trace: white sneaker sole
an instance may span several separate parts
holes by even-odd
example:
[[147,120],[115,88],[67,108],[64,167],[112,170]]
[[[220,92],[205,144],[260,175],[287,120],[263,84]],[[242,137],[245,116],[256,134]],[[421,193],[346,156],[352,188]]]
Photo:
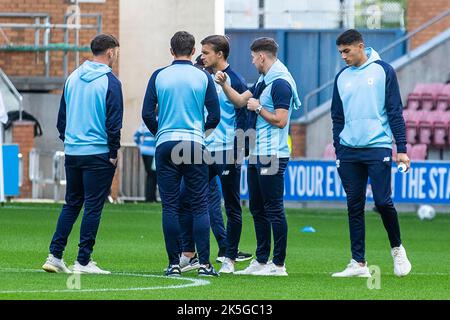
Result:
[[404,272],[400,273],[399,273],[394,270],[394,274],[398,277],[402,277],[406,276],[411,272],[412,268],[411,264],[410,263],[408,270]]
[[181,272],[188,272],[190,271],[199,269],[200,265],[198,264],[194,265],[189,265],[185,267],[181,268]]
[[66,273],[68,274],[73,273],[68,269],[69,270],[65,270],[51,264],[45,263],[42,267],[43,270],[49,273]]
[[286,273],[270,273],[272,274],[264,273],[253,273],[250,275],[257,276],[288,276],[288,274]]
[[234,274],[241,275],[252,275],[256,272],[258,271],[248,272],[244,271],[246,270],[241,270],[239,271],[235,271]]
[[254,257],[252,256],[245,258],[236,258],[236,262],[241,262],[250,260]]
[[332,274],[332,277],[337,278],[353,278],[357,277],[364,278],[369,278],[372,276],[369,274],[351,275],[340,275]]
[[222,274],[234,274],[234,271],[232,270],[222,270],[222,269],[217,273]]
[[73,273],[76,274],[90,274],[107,275],[112,273],[108,271],[102,272],[95,272],[87,271],[77,270],[73,270]]

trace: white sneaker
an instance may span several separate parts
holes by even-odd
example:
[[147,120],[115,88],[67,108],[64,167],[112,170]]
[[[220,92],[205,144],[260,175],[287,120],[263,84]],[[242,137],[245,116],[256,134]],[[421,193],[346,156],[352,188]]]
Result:
[[222,264],[221,269],[220,267],[219,273],[230,274],[234,273],[235,269],[234,264],[232,260],[228,258],[225,258],[224,262]]
[[405,276],[411,271],[412,267],[410,262],[407,257],[405,248],[401,245],[399,247],[395,247],[391,249],[391,254],[393,258],[394,262],[394,273],[395,275],[400,277]]
[[85,266],[81,265],[78,261],[76,261],[73,268],[73,272],[79,274],[109,274],[112,272],[104,270],[103,270],[98,267],[94,261],[90,260],[88,264]]
[[371,275],[366,261],[364,266],[361,266],[358,262],[353,259],[351,259],[350,263],[349,263],[344,271],[332,274],[332,277],[367,277],[367,278],[371,277]]
[[198,258],[196,252],[195,255],[191,258],[187,257],[183,254],[181,254],[179,266],[180,266],[181,272],[185,272],[190,271],[195,269],[199,269],[200,266]]
[[50,273],[72,273],[70,269],[66,266],[63,260],[64,259],[59,259],[55,257],[51,254],[49,254],[46,261],[42,267],[43,270]]
[[243,275],[250,275],[257,271],[263,270],[266,264],[262,264],[260,263],[255,259],[253,259],[250,263],[250,264],[246,269],[234,272],[234,274]]
[[256,271],[252,273],[252,275],[259,276],[288,276],[285,265],[281,267],[276,265],[272,262],[268,262],[262,270]]

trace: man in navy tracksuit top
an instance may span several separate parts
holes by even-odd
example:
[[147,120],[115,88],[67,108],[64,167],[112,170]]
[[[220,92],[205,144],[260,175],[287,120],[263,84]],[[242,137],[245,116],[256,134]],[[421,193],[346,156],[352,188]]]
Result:
[[57,127],[61,139],[64,143],[66,176],[67,182],[65,200],[50,247],[50,254],[42,269],[48,272],[70,272],[63,262],[62,257],[69,235],[83,205],[84,211],[80,233],[79,253],[73,269],[74,273],[111,273],[98,267],[91,257],[105,200],[109,194],[117,162],[117,153],[120,146],[120,131],[122,127],[123,103],[121,84],[112,72],[112,67],[118,57],[119,43],[113,36],[102,34],[97,36],[92,40],[91,47],[94,57],[93,61],[86,61],[69,76],[65,84],[59,110]]
[[[217,276],[209,260],[210,249],[209,236],[210,222],[207,208],[208,180],[208,167],[203,156],[205,131],[216,127],[220,120],[220,108],[213,80],[208,73],[195,67],[191,61],[193,55],[195,51],[195,40],[192,35],[183,31],[175,33],[171,40],[171,52],[174,57],[174,61],[171,65],[154,72],[150,79],[145,96],[142,114],[143,120],[148,128],[156,137],[156,159],[157,177],[163,210],[163,229],[169,265],[165,272],[166,276],[177,276],[181,275],[179,241],[181,232],[179,219],[180,213],[180,185],[183,178],[190,203],[193,210],[189,213],[193,215],[192,232],[199,257],[200,268],[197,273],[202,276]],[[205,123],[204,119],[204,107],[209,112]],[[158,121],[156,117],[156,105],[158,105]]]
[[[240,185],[241,165],[243,157],[243,150],[239,150],[236,135],[237,130],[245,131],[248,114],[244,105],[235,106],[226,96],[219,84],[215,84],[219,99],[221,111],[221,119],[219,125],[205,140],[205,145],[211,156],[211,163],[209,167],[209,201],[208,205],[211,222],[211,227],[219,245],[218,259],[223,259],[223,263],[219,273],[233,273],[235,260],[243,261],[251,259],[252,255],[244,253],[238,250],[242,227],[242,211],[240,203]],[[227,62],[230,51],[228,39],[222,35],[211,35],[202,40],[202,62],[203,66],[210,69],[214,73],[218,71],[225,72],[228,76],[227,80],[232,88],[240,94],[248,90],[243,78],[234,71]],[[188,271],[194,267],[195,258],[194,254],[195,248],[192,242],[190,234],[183,234],[181,264],[182,271]],[[223,223],[220,192],[217,182],[217,175],[220,179],[227,218],[227,227],[225,232]],[[183,200],[182,205],[184,210],[188,212],[189,208]],[[183,219],[187,215],[183,214]]]
[[397,146],[397,163],[403,163],[409,168],[410,162],[406,152],[405,124],[402,114],[402,103],[395,71],[390,65],[382,61],[374,49],[365,47],[361,34],[352,28],[340,35],[336,41],[339,51],[347,66],[338,73],[335,80],[331,110],[333,126],[333,137],[337,160],[336,164],[347,198],[351,244],[352,259],[344,271],[332,274],[336,277],[371,277],[365,258],[365,230],[364,215],[366,188],[368,179],[370,177],[374,200],[389,238],[394,265],[394,273],[398,276],[405,276],[410,272],[411,266],[401,240],[397,213],[391,198],[391,179],[392,145],[394,139]]
[[[277,59],[278,45],[272,38],[257,38],[251,45],[252,62],[261,75],[256,84],[250,89],[241,94],[235,91],[226,81],[227,77],[225,73],[216,73],[216,80],[222,87],[228,98],[236,105],[246,105],[249,111],[248,126],[255,134],[250,144],[250,154],[247,179],[249,188],[250,210],[254,220],[255,230],[257,240],[256,257],[245,270],[234,272],[238,274],[288,276],[285,266],[287,240],[287,224],[284,209],[284,175],[289,159],[290,153],[288,145],[289,120],[293,109],[300,106],[296,84],[291,74],[281,61]],[[274,240],[273,260],[269,261],[272,232]]]

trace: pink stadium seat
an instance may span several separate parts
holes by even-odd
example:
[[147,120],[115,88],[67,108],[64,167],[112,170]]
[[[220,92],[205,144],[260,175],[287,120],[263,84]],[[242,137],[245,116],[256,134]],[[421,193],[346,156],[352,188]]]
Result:
[[421,96],[419,94],[412,93],[408,94],[408,95],[406,108],[409,110],[418,110],[420,107]]
[[439,147],[444,147],[446,144],[446,139],[448,134],[450,123],[450,116],[447,112],[439,110],[435,111],[435,118],[433,124],[433,135],[432,142],[434,146]]
[[445,111],[450,108],[450,84],[446,84],[442,89],[440,93],[438,94],[437,98],[437,102],[436,109],[438,110]]
[[448,125],[447,125],[443,123],[436,123],[434,124],[433,133],[433,145],[437,147],[442,147],[446,145],[446,138],[448,129]]
[[404,110],[403,115],[405,119],[406,127],[406,134],[407,142],[411,144],[415,144],[417,141],[419,122],[420,119],[423,118],[423,114],[424,114],[422,111],[405,109],[407,110]]
[[416,144],[411,147],[411,151],[409,153],[410,159],[413,160],[425,160],[427,156],[427,145],[425,144]]
[[327,144],[324,151],[323,155],[323,159],[326,160],[336,160],[336,156],[335,151],[333,144]]
[[442,90],[444,86],[444,84],[440,83],[430,83],[425,85],[421,94],[421,109],[427,111],[429,111],[435,109],[438,95]]
[[418,110],[421,106],[420,101],[421,103],[422,94],[425,90],[426,84],[418,83],[415,87],[413,91],[409,94],[408,95],[406,108],[410,110]]
[[433,129],[433,125],[435,121],[437,116],[440,116],[434,111],[423,111],[421,117],[417,120],[419,121],[418,128],[418,142],[422,144],[431,144],[432,138]]

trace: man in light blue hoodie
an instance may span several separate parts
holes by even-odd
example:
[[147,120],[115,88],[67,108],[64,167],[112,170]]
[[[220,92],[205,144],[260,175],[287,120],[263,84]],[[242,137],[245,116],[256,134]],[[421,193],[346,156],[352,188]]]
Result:
[[46,272],[72,272],[66,266],[62,258],[68,237],[83,205],[84,211],[80,232],[79,253],[73,269],[73,273],[94,273],[107,274],[111,272],[100,269],[91,258],[103,207],[110,190],[117,163],[117,153],[120,146],[120,131],[122,127],[123,107],[123,101],[121,83],[112,72],[112,67],[118,58],[119,42],[112,35],[100,34],[91,41],[91,49],[94,56],[93,61],[86,61],[68,77],[63,90],[58,117],[57,127],[61,139],[64,143],[66,177],[67,181],[65,203],[62,209],[50,247],[50,253],[43,267]]
[[338,73],[335,80],[331,110],[334,146],[336,151],[336,165],[347,196],[352,258],[346,269],[342,272],[334,273],[332,277],[371,277],[365,258],[365,235],[364,212],[367,181],[370,176],[374,200],[389,238],[394,265],[394,273],[398,276],[405,276],[410,272],[411,266],[401,240],[397,213],[391,198],[391,179],[392,145],[394,139],[397,146],[397,164],[403,163],[409,169],[410,161],[406,153],[406,141],[405,124],[402,114],[403,107],[394,68],[382,60],[374,49],[365,47],[362,36],[358,31],[351,29],[341,34],[336,41],[340,53],[347,66]]
[[[235,274],[247,274],[265,276],[288,276],[285,265],[287,242],[287,224],[285,215],[283,198],[284,192],[284,174],[289,160],[290,154],[288,143],[289,123],[293,108],[298,108],[301,104],[298,96],[296,83],[288,70],[281,61],[277,59],[278,44],[271,38],[263,37],[255,40],[250,47],[252,58],[252,62],[261,76],[252,88],[240,94],[227,83],[227,77],[225,73],[216,72],[216,80],[222,87],[225,94],[232,103],[237,106],[246,106],[249,111],[247,135],[249,139],[248,149],[250,154],[247,179],[249,190],[249,206],[254,221],[257,244],[256,257],[246,269],[235,272]],[[269,262],[272,232],[274,240],[273,260]]]

